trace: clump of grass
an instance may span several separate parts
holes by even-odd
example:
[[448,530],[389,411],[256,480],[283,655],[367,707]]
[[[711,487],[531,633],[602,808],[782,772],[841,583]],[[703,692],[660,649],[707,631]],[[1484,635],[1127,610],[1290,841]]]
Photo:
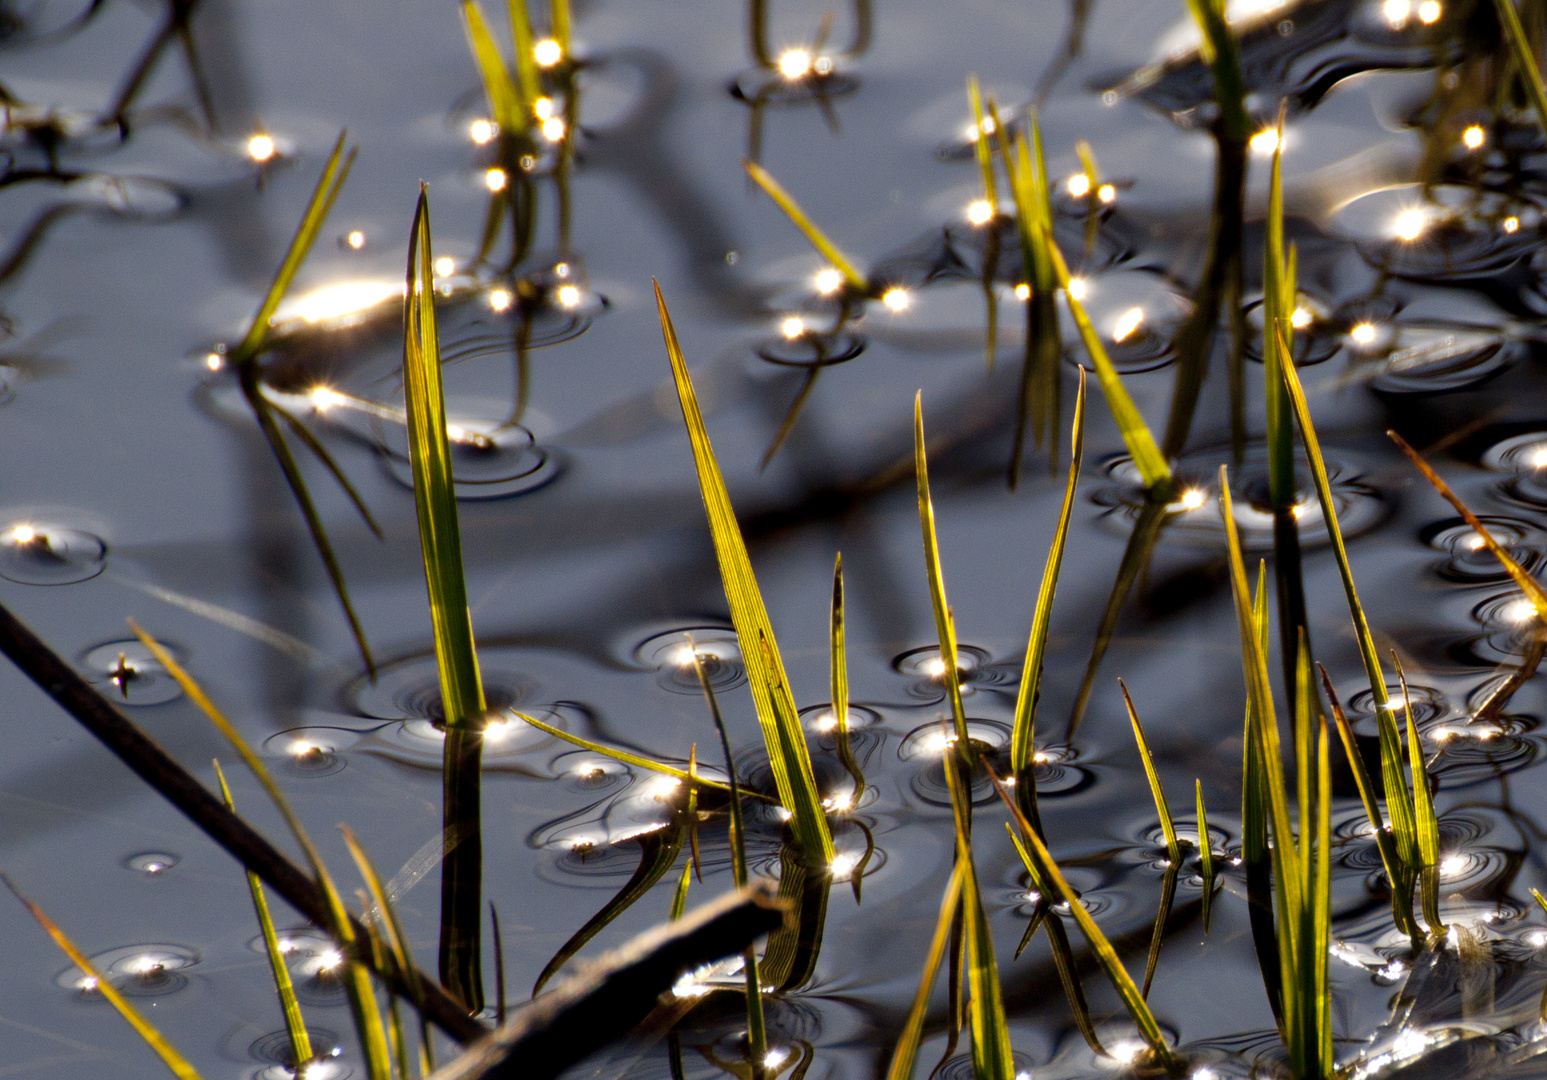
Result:
[[656,298],[670,364],[689,437],[722,580],[781,803],[791,815],[789,825],[809,864],[826,867],[833,859],[833,847],[797,711],[767,612],[699,409],[691,378],[664,300],[656,284]]
[[416,507],[441,693],[445,738],[443,750],[443,816],[445,828],[456,828],[468,834],[442,863],[440,980],[472,1013],[482,1009],[483,993],[480,968],[482,911],[481,886],[480,780],[485,703],[467,600],[453,472],[443,398],[434,298],[434,275],[427,191],[422,185],[411,230],[406,288],[403,374],[408,437]]

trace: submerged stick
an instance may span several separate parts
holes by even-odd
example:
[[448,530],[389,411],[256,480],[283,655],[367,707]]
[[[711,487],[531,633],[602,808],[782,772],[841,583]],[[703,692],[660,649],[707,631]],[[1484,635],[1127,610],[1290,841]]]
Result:
[[[323,927],[328,925],[327,903],[319,886],[270,842],[234,813],[132,722],[126,718],[6,608],[0,604],[0,651],[135,773],[245,867],[255,873],[310,922]],[[416,975],[426,1018],[453,1039],[465,1043],[477,1039],[488,1030],[451,999],[433,978],[421,972]],[[377,971],[397,993],[413,1000],[407,975],[390,962]],[[361,961],[373,965],[371,950],[362,950]]]
[[679,978],[698,967],[742,951],[758,937],[783,925],[786,913],[771,883],[759,883],[725,896],[676,921],[657,926],[602,957],[591,966],[515,1012],[505,1024],[458,1058],[433,1074],[430,1080],[548,1080],[604,1045],[623,1036],[644,1019]]

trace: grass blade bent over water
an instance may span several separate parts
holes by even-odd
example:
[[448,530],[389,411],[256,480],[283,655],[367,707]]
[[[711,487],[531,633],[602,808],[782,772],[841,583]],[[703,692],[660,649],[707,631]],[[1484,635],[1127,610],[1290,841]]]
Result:
[[658,283],[656,298],[670,364],[692,448],[702,496],[726,594],[781,803],[791,815],[790,826],[808,862],[826,867],[833,861],[833,847],[800,722],[768,615],[700,412],[690,376]]
[[421,187],[409,244],[403,368],[407,422],[416,508],[431,614],[445,730],[443,769],[443,826],[461,832],[465,839],[447,854],[442,866],[440,968],[442,983],[474,1013],[482,1009],[483,997],[480,969],[481,899],[480,770],[485,704],[467,600],[449,440],[447,436],[434,301],[434,276],[427,192]]

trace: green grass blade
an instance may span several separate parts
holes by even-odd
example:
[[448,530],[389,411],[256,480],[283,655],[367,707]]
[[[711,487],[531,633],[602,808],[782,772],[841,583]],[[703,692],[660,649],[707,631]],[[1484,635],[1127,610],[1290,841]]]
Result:
[[266,791],[300,846],[326,900],[330,925],[325,928],[334,938],[346,959],[345,985],[370,1080],[391,1080],[391,1063],[384,1029],[367,968],[359,958],[361,949],[369,946],[357,940],[348,912],[323,860],[287,799],[258,755],[195,681],[159,642],[130,618],[129,627],[160,664],[176,680],[187,696],[231,743]]
[[354,149],[345,154],[346,132],[341,132],[278,270],[245,335],[229,355],[230,362],[237,367],[245,366],[255,359],[265,343],[271,318],[288,291],[295,276],[313,245],[327,214],[347,177],[355,157]]
[[976,74],[968,77],[968,95],[974,118],[974,151],[983,182],[984,200],[993,212],[985,223],[985,251],[983,256],[982,281],[986,312],[985,352],[988,372],[993,372],[998,336],[998,306],[995,276],[999,253],[998,193],[989,137],[985,131],[983,102]]
[[1081,367],[1071,437],[1072,454],[1060,514],[1044,568],[1031,626],[1012,725],[1010,764],[1023,808],[1035,824],[1034,752],[1035,720],[1052,610],[1083,460],[1084,436],[1085,372]]
[[1077,140],[1075,149],[1081,164],[1086,186],[1086,218],[1084,255],[1086,264],[1092,260],[1101,223],[1100,174],[1092,147],[1085,139]]
[[1164,874],[1162,894],[1154,923],[1140,993],[1146,1000],[1151,988],[1163,945],[1165,932],[1174,902],[1180,866],[1179,862],[1169,865]]
[[810,762],[804,736],[768,615],[706,430],[686,364],[664,300],[656,284],[656,298],[670,364],[693,451],[696,470],[725,591],[781,802],[792,815],[790,825],[808,859],[826,866],[832,862],[833,846]]
[[692,875],[693,865],[691,860],[684,863],[674,894],[669,916],[670,921],[676,921],[681,918],[685,910]]
[[534,48],[535,44],[525,0],[508,0],[508,9],[511,26],[518,85],[520,89],[524,105],[528,108],[532,108],[543,94],[536,64]]
[[1282,342],[1292,348],[1292,324],[1288,322],[1293,310],[1293,292],[1289,294],[1289,311],[1284,310],[1286,278],[1281,170],[1284,110],[1281,105],[1277,128],[1279,138],[1272,155],[1263,275],[1263,351],[1270,502],[1275,511],[1288,511],[1293,505],[1295,494],[1293,434],[1293,419],[1280,372]]
[[528,125],[519,90],[509,72],[489,29],[481,9],[476,0],[464,0],[462,7],[463,20],[471,49],[478,67],[491,113],[502,133],[509,135],[521,134],[527,130]]
[[[1280,1029],[1284,1028],[1280,946],[1274,919],[1273,878],[1268,836],[1267,792],[1261,754],[1254,733],[1256,728],[1255,705],[1248,695],[1243,742],[1242,805],[1242,855],[1245,871],[1250,925],[1259,967],[1271,1008]],[[1268,616],[1265,583],[1259,578],[1252,606],[1252,622],[1260,650],[1267,650]]]
[[1202,899],[1203,932],[1208,933],[1212,911],[1216,870],[1205,805],[1201,785],[1201,779],[1195,779],[1195,810],[1199,837],[1198,846],[1201,874],[1203,884]]
[[770,173],[755,162],[744,160],[743,165],[748,174],[776,203],[824,258],[843,275],[850,290],[862,296],[871,293],[870,283],[853,262],[828,238]]
[[967,983],[969,995],[969,1016],[974,1076],[980,1080],[1012,1080],[1016,1073],[996,959],[987,918],[969,852],[959,857],[968,864],[963,877],[961,902],[965,913],[965,930],[967,950]]
[[[831,707],[835,721],[836,745],[840,762],[853,780],[854,786],[847,805],[849,809],[857,808],[866,790],[866,783],[862,770],[853,755],[849,730],[849,693],[846,651],[846,625],[842,558],[840,552],[835,558],[830,628]],[[861,878],[857,874],[854,879],[857,886]]]
[[353,830],[348,825],[341,825],[340,830],[353,860],[366,884],[371,903],[368,911],[381,931],[399,969],[404,972],[410,993],[416,1004],[418,995],[417,968],[414,964],[409,941],[396,909],[373,864]]
[[94,969],[84,954],[42,910],[39,906],[23,893],[7,874],[0,872],[0,879],[28,910],[70,960],[92,981],[92,985],[135,1030],[140,1037],[161,1059],[171,1072],[182,1080],[201,1080],[200,1075],[171,1045],[117,990]]
[[1401,740],[1389,702],[1384,675],[1353,577],[1334,503],[1323,457],[1296,366],[1287,350],[1280,348],[1285,360],[1280,369],[1297,419],[1320,505],[1339,571],[1361,655],[1372,692],[1381,739],[1382,779],[1397,849],[1404,863],[1411,864],[1417,856],[1411,801],[1402,772]]
[[1439,859],[1439,839],[1437,823],[1422,745],[1413,717],[1410,697],[1404,671],[1394,651],[1392,657],[1402,691],[1409,757],[1412,777],[1418,845],[1423,866],[1437,866]]
[[[291,1042],[295,1070],[311,1061],[314,1055],[310,1040],[295,992],[289,970],[279,946],[278,937],[258,874],[248,871],[246,875],[250,893],[265,945],[265,950]],[[234,801],[221,768],[217,759],[214,766],[223,799],[228,809],[235,813]]]
[[552,35],[561,47],[563,57],[567,58],[570,50],[572,18],[571,17],[570,0],[550,0],[550,23]]
[[1148,742],[1125,682],[1119,678],[1119,684],[1151,791],[1165,839],[1168,857],[1172,867],[1179,867],[1183,863],[1180,843]]
[[973,113],[975,128],[974,150],[983,183],[984,198],[997,213],[998,201],[997,186],[992,159],[989,140],[984,128],[985,113],[979,84],[976,74],[968,76],[967,86],[969,102]]
[[1049,231],[1045,241],[1060,286],[1064,291],[1068,305],[1120,433],[1146,488],[1154,497],[1168,498],[1172,485],[1171,471],[1143,417],[1122,383],[1081,303],[1070,291],[1071,274]]
[[358,491],[326,448],[302,421],[282,407],[274,406],[273,410],[283,419],[292,432],[323,465],[343,490],[366,525],[378,539],[383,539],[383,532]]
[[1069,908],[1105,972],[1151,1050],[1160,1063],[1170,1067],[1175,1060],[1158,1023],[1112,945],[1084,907],[1078,896],[1062,874],[1047,848],[1020,813],[1009,791],[998,778],[993,777],[997,792],[1018,822],[1022,838],[1028,843],[1032,857],[1038,863],[1044,880],[1050,883]]
[[1526,34],[1512,0],[1494,0],[1494,4],[1510,50],[1540,125],[1547,132],[1547,89],[1544,84],[1533,46]]
[[947,689],[959,755],[966,762],[970,745],[959,681],[958,654],[952,615],[946,593],[940,561],[928,471],[922,412],[922,391],[915,395],[914,426],[914,447],[917,496],[927,576],[943,669],[942,677]]
[[930,996],[951,934],[951,928],[960,900],[966,869],[966,863],[958,859],[943,896],[935,930],[926,957],[918,988],[891,1056],[885,1080],[911,1080],[927,1014]]
[[1220,112],[1218,124],[1222,141],[1244,143],[1249,135],[1250,119],[1245,106],[1246,90],[1240,68],[1239,54],[1234,35],[1226,18],[1226,6],[1213,0],[1188,0],[1188,5],[1203,35],[1200,53],[1211,69],[1214,78],[1216,99]]
[[[690,774],[688,770],[676,768],[630,752],[620,750],[574,735],[526,714],[512,709],[509,714],[553,737],[625,764],[676,778],[686,783],[712,787],[729,793],[734,790],[731,785],[696,775]],[[767,798],[754,792],[742,791],[742,795],[755,798]]]

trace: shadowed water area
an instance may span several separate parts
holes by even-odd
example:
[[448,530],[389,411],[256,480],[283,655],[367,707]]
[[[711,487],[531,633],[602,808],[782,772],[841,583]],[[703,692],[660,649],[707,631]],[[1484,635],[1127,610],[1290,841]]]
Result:
[[[575,0],[571,92],[522,169],[532,231],[525,237],[456,4],[327,0],[0,1],[0,601],[207,785],[220,756],[242,814],[284,847],[289,838],[256,782],[124,621],[131,616],[165,644],[267,760],[352,902],[357,881],[335,824],[349,823],[381,871],[421,965],[433,971],[439,931],[443,719],[403,414],[402,276],[418,182],[429,183],[445,381],[468,592],[486,698],[575,735],[722,778],[724,764],[692,655],[717,694],[742,784],[775,795],[650,289],[660,279],[770,612],[834,833],[833,881],[806,876],[773,802],[746,802],[747,863],[802,903],[802,929],[764,957],[770,1078],[880,1078],[916,988],[954,856],[942,719],[950,717],[915,505],[912,405],[921,388],[943,571],[954,613],[969,734],[1004,771],[1029,626],[1062,501],[1081,348],[1072,324],[1023,417],[1023,270],[1008,190],[985,216],[967,74],[1015,125],[1036,105],[1052,181],[1053,230],[1122,380],[1171,456],[1179,487],[1100,647],[1120,565],[1151,504],[1099,389],[1088,391],[1085,456],[1051,623],[1036,723],[1036,784],[1048,847],[1136,978],[1145,968],[1162,893],[1175,890],[1147,1000],[1194,1075],[1243,1077],[1284,1060],[1249,929],[1240,835],[1245,686],[1216,487],[1227,464],[1248,565],[1275,552],[1263,409],[1262,263],[1269,155],[1247,149],[1239,296],[1226,289],[1195,410],[1177,423],[1178,352],[1210,263],[1215,87],[1181,0],[774,2],[732,0]],[[1295,352],[1360,594],[1382,655],[1399,654],[1436,793],[1442,938],[1419,949],[1395,925],[1381,858],[1341,749],[1333,755],[1331,972],[1335,1055],[1354,1077],[1539,1075],[1547,921],[1529,890],[1547,886],[1541,626],[1509,574],[1383,435],[1401,431],[1529,572],[1547,566],[1546,143],[1529,106],[1488,82],[1503,53],[1488,3],[1303,0],[1232,5],[1254,132],[1284,109],[1285,232],[1299,249]],[[0,864],[207,1077],[289,1080],[294,1065],[242,870],[7,663],[0,666]],[[578,952],[585,959],[667,918],[689,848],[680,784],[503,719],[486,732],[482,763],[482,901],[499,909],[507,1002],[520,1003],[569,939],[619,894],[631,901]],[[1067,911],[1033,893],[986,774],[973,776],[974,850],[1018,1066],[1038,1080],[1120,1074],[1135,1057],[1134,1028]],[[0,1077],[158,1077],[165,1070],[18,905],[0,901]],[[341,128],[359,155],[276,320],[261,393],[304,422],[368,506],[378,537],[316,455],[295,451],[377,667],[372,678],[291,491],[226,359],[261,301]],[[740,969],[729,965],[679,989],[674,1038],[606,1050],[571,1076],[745,1077]],[[1309,470],[1294,477],[1308,632],[1374,768],[1376,714]],[[270,897],[323,1077],[366,1076],[328,938]],[[829,709],[829,609],[835,552],[845,566],[851,751],[867,787],[855,806]],[[741,167],[757,159],[870,279],[874,299],[836,299],[825,261]],[[704,792],[689,906],[732,888],[724,794]],[[1175,879],[1116,677],[1141,715],[1188,854]],[[930,1007],[916,1076],[972,1077],[940,982]],[[1034,914],[1066,926],[1093,1027],[1081,1034],[1043,932],[1016,951]],[[1218,868],[1206,929],[1192,790],[1200,779]],[[483,974],[492,1017],[495,942],[483,933]],[[1081,187],[1080,139],[1094,151],[1099,182]]]

